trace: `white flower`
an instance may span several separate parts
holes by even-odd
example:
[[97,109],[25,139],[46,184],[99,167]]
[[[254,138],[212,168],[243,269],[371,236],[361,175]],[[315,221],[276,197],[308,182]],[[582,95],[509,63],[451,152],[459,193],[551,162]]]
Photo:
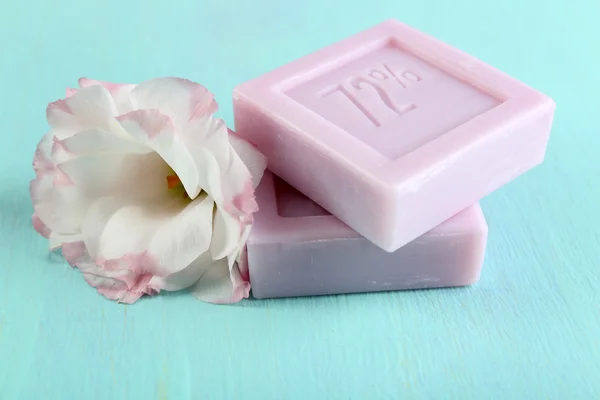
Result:
[[212,118],[218,107],[212,94],[199,84],[176,78],[153,79],[137,85],[110,84],[81,78],[79,89],[67,89],[67,98],[48,104],[47,118],[51,128],[38,145],[33,164],[36,175],[30,186],[34,207],[33,224],[37,231],[49,239],[51,249],[62,247],[63,254],[70,264],[80,269],[87,282],[108,298],[128,303],[134,302],[144,294],[155,294],[162,290],[177,290],[190,287],[195,296],[205,301],[220,303],[236,302],[249,295],[248,269],[235,263],[246,243],[252,222],[252,214],[258,209],[253,193],[266,166],[266,159],[251,145],[229,131],[221,119]]

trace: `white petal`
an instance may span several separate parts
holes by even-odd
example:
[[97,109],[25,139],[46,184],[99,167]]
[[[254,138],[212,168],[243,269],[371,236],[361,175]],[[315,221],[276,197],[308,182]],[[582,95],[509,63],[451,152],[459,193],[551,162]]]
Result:
[[[129,204],[119,208],[112,213],[108,211],[102,214],[108,217],[108,221],[100,221],[101,213],[95,218],[98,224],[104,225],[104,229],[99,236],[95,231],[89,233],[86,230],[83,234],[86,240],[95,251],[98,258],[108,260],[116,260],[132,254],[139,254],[148,250],[150,240],[162,223],[176,215],[177,209],[167,207],[160,209],[156,205],[138,204]],[[91,244],[95,239],[96,243]]]
[[[212,197],[219,206],[223,207],[225,202],[230,201],[234,194],[241,190],[245,182],[250,179],[249,170],[241,165],[240,160],[230,142],[229,130],[221,119],[210,119],[191,121],[184,127],[182,135],[190,152],[198,166],[200,183],[204,190]],[[232,164],[240,167],[235,174],[231,173]]]
[[149,243],[149,252],[157,258],[158,264],[167,269],[169,273],[177,272],[188,266],[202,254],[208,251],[212,237],[212,220],[214,203],[209,196],[203,199],[199,198],[190,203],[179,213],[162,224]]
[[195,284],[206,271],[212,266],[213,262],[210,252],[205,252],[184,269],[180,271],[164,277],[157,276],[153,277],[150,283],[150,286],[169,291],[175,291],[187,288]]
[[48,122],[52,128],[55,136],[59,139],[63,139],[83,130],[91,128],[97,128],[112,132],[117,135],[124,135],[123,130],[115,119],[117,112],[116,106],[113,99],[108,91],[104,88],[100,86],[92,86],[78,91],[70,97],[53,102],[49,104],[46,111]]
[[[209,248],[211,236],[213,202],[210,198],[206,197],[186,204],[181,200],[163,204],[150,204],[142,203],[123,206],[114,212],[114,203],[105,205],[110,210],[101,211],[102,206],[96,211],[98,216],[105,215],[109,221],[101,221],[100,217],[95,218],[97,223],[105,226],[97,244],[92,244],[91,248],[103,259],[118,259],[133,254],[147,253],[155,262],[159,270],[157,275],[164,276],[180,271],[189,265]],[[93,241],[87,237],[94,237],[85,230],[86,243]]]
[[[229,210],[240,209],[239,205],[249,199],[253,201],[253,177],[248,168],[242,161],[240,157],[229,142],[230,136],[227,128],[221,120],[212,120],[192,121],[185,126],[182,135],[199,171],[199,182],[201,186],[215,201],[220,208],[225,208]],[[254,212],[254,207],[252,206],[241,212]],[[260,169],[260,162],[253,164]],[[240,203],[235,207],[235,202]]]
[[241,278],[246,281],[249,281],[248,257],[247,254],[247,248],[244,244],[244,246],[241,251],[240,251],[236,260],[237,265]]
[[146,154],[153,151],[148,147],[136,142],[132,139],[120,137],[106,131],[96,128],[92,128],[78,133],[65,139],[55,141],[67,150],[77,156],[110,153],[116,153],[121,154],[125,153],[142,154]]
[[217,209],[214,216],[214,220],[213,237],[211,245],[211,250],[212,258],[216,260],[224,258],[229,254],[234,251],[238,244],[240,238],[241,230],[240,224],[238,220],[227,213],[220,209]]
[[226,260],[220,260],[215,262],[212,266],[198,281],[192,289],[192,294],[199,299],[208,302],[220,304],[225,304],[234,303],[248,297],[250,288],[250,284],[242,280],[236,266],[230,273]]
[[260,181],[267,166],[267,159],[254,145],[238,136],[234,133],[230,131],[229,140],[234,150],[249,170],[252,176],[253,183],[253,187],[256,188]]
[[100,239],[108,223],[117,211],[126,205],[123,200],[116,197],[104,197],[95,201],[89,208],[86,213],[82,223],[82,233],[83,241],[92,260],[95,260],[99,255]]
[[158,153],[175,172],[181,181],[189,197],[193,199],[200,193],[201,189],[198,179],[198,168],[181,137],[175,133],[174,128],[169,117],[155,110],[137,110],[119,117],[122,126],[128,133],[132,137],[137,141],[149,147]]
[[62,246],[66,243],[70,243],[82,240],[81,234],[64,234],[57,232],[53,231],[50,235],[49,240],[49,250],[55,250]]
[[216,112],[217,106],[212,94],[203,86],[185,79],[175,78],[157,78],[140,83],[131,93],[134,106],[137,109],[155,109],[168,116],[172,119],[176,127],[181,127],[190,120],[206,118]]
[[89,79],[84,77],[79,79],[79,84],[81,88],[84,88],[92,86],[101,86],[107,89],[113,98],[117,107],[117,111],[119,115],[132,111],[134,109],[131,97],[131,92],[135,87],[137,85],[129,84],[119,84]]
[[72,184],[88,198],[93,199],[109,196],[116,196],[135,199],[163,198],[168,195],[168,187],[166,177],[172,173],[167,165],[157,153],[139,154],[127,154],[105,153],[75,158],[58,165],[61,170],[68,176]]
[[[215,198],[218,208],[214,221],[213,241],[211,245],[211,252],[214,259],[227,258],[231,266],[246,243],[252,213],[257,210],[253,187],[261,178],[266,165],[266,158],[261,154],[250,144],[229,133],[225,125],[220,120],[193,121],[186,125],[183,136],[198,166],[200,183],[204,190]],[[242,160],[242,155],[253,169],[253,176],[248,167]],[[232,147],[234,142],[240,154]]]

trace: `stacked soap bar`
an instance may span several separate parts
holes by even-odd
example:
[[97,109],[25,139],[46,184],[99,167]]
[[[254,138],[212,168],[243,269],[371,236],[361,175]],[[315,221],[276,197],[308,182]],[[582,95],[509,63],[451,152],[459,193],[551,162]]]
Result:
[[269,169],[383,251],[394,254],[470,207],[486,195],[543,161],[552,122],[555,105],[550,98],[467,54],[396,21],[388,21],[238,86],[233,92],[236,133],[256,144],[268,158]]
[[260,209],[255,216],[253,230],[247,246],[247,259],[254,298],[266,298],[425,288],[429,288],[470,285],[478,280],[484,256],[487,236],[487,226],[479,205],[471,206],[437,227],[393,253],[389,253],[379,248],[280,179],[267,172],[258,187],[256,194]]

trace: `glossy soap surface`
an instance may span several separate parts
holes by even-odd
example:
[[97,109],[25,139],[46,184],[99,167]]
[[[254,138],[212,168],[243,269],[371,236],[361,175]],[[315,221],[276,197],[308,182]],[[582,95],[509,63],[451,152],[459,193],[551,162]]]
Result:
[[458,286],[470,285],[479,279],[485,251],[487,236],[487,226],[479,205],[472,206],[393,253],[386,252],[376,246],[277,177],[267,173],[256,191],[260,209],[255,218],[255,223],[247,248],[247,259],[254,298],[286,297]]
[[553,117],[554,103],[550,98],[469,55],[396,21],[390,20],[315,52],[240,85],[234,91],[234,109],[236,132],[256,144],[269,159],[269,168],[311,199],[387,252],[393,252],[543,161]]

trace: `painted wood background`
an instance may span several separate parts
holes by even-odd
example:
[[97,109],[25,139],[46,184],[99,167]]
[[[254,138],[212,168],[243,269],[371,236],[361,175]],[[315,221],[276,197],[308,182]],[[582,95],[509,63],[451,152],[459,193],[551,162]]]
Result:
[[[0,399],[449,399],[600,399],[600,121],[600,2],[593,0],[453,0],[306,0],[299,2],[276,0],[192,0],[147,2],[141,0],[5,1],[0,4],[0,239]],[[97,294],[62,259],[47,254],[46,243],[30,226],[31,205],[28,194],[33,148],[46,129],[45,107],[81,76],[120,82],[136,82],[156,76],[180,76],[201,82],[217,94],[222,116],[232,124],[231,90],[238,83],[393,16],[473,54],[552,96],[557,101],[557,114],[545,163],[481,202],[491,229],[482,282],[470,288],[265,301],[247,300],[235,306],[216,306],[200,303],[184,292],[147,299],[130,307],[109,302]]]

